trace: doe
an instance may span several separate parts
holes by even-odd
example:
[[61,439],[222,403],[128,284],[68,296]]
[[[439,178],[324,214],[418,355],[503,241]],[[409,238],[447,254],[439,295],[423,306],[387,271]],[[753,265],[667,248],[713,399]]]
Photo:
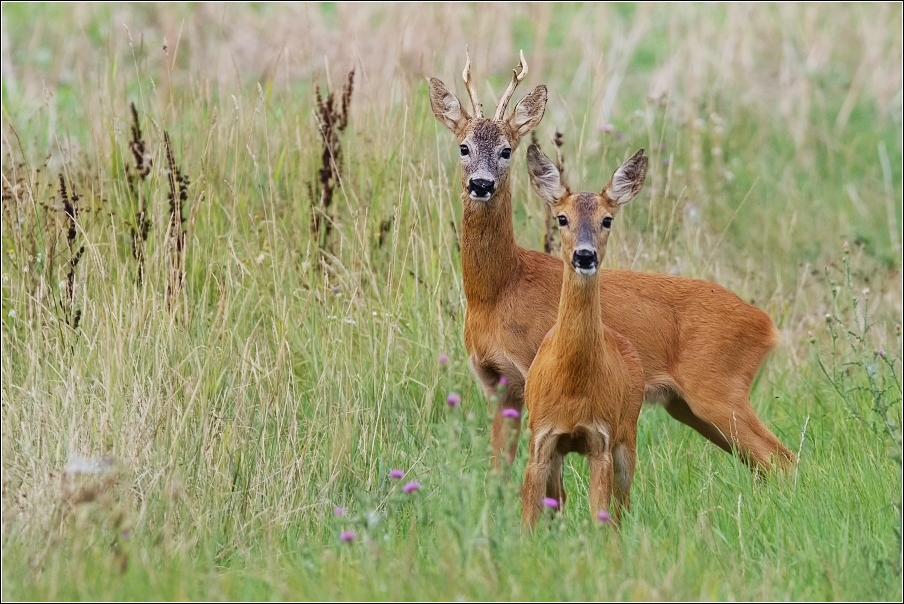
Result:
[[592,513],[609,518],[612,494],[616,502],[610,518],[616,526],[622,511],[627,509],[635,469],[637,424],[644,397],[644,370],[639,355],[628,339],[604,324],[600,311],[600,279],[609,277],[598,270],[605,254],[612,222],[619,209],[633,199],[643,186],[648,160],[642,148],[619,167],[601,193],[585,192],[571,193],[563,183],[557,167],[533,144],[527,150],[528,169],[533,190],[551,206],[561,233],[561,251],[564,267],[556,324],[548,331],[527,373],[525,394],[530,432],[529,460],[524,478],[522,522],[527,527],[533,526],[542,508],[542,497],[554,498],[560,510],[566,499],[562,481],[563,457],[572,451],[588,457],[590,468],[590,503]]

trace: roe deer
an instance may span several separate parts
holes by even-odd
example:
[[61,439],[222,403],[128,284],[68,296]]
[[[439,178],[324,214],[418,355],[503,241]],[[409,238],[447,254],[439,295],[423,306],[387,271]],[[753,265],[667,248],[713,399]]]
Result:
[[[429,77],[430,105],[438,121],[454,133],[460,146],[463,208],[460,235],[462,281],[467,304],[464,337],[471,367],[490,398],[496,394],[500,378],[505,377],[508,385],[499,401],[492,425],[492,445],[497,468],[502,454],[511,462],[516,454],[520,416],[508,428],[506,416],[519,415],[523,407],[524,378],[542,340],[556,319],[562,280],[562,261],[549,255],[519,247],[515,242],[509,174],[511,157],[520,140],[541,122],[547,101],[547,87],[540,85],[522,99],[506,120],[505,115],[509,99],[528,71],[522,52],[520,67],[502,96],[492,118],[484,118],[471,76],[469,56],[463,74],[474,112],[473,117],[439,79]],[[769,317],[719,285],[701,280],[649,273],[609,269],[600,281],[602,321],[629,339],[639,354],[644,368],[646,399],[661,403],[672,417],[693,428],[725,451],[734,451],[753,468],[792,465],[797,459],[758,419],[748,399],[751,385],[765,356],[778,342],[778,333]]]
[[613,491],[616,505],[611,518],[616,526],[622,510],[627,510],[636,461],[637,424],[644,397],[644,373],[639,355],[627,339],[604,324],[600,312],[600,281],[613,277],[609,271],[602,275],[597,270],[605,255],[612,220],[620,208],[632,200],[643,186],[648,160],[642,148],[618,168],[601,194],[587,192],[571,193],[561,180],[557,167],[533,144],[527,150],[528,169],[533,190],[550,206],[559,224],[564,271],[556,323],[544,338],[526,376],[525,395],[530,433],[529,457],[522,490],[522,524],[533,527],[541,511],[544,492],[562,510],[566,497],[562,484],[562,467],[565,454],[575,452],[588,457],[590,468],[590,497],[591,513],[608,515]]

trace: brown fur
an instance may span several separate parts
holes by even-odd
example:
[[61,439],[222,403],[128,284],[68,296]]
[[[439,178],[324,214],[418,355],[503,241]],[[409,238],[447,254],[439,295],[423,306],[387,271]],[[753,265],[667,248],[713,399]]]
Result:
[[[761,423],[749,402],[750,387],[766,355],[778,342],[778,334],[769,316],[717,284],[701,280],[622,270],[605,270],[600,277],[600,302],[603,322],[627,338],[638,352],[643,366],[647,398],[662,403],[671,416],[695,429],[727,452],[736,451],[750,466],[766,468],[794,463],[797,458]],[[465,342],[472,368],[489,396],[495,395],[500,376],[509,382],[495,413],[492,430],[493,450],[513,461],[518,444],[500,413],[503,408],[523,409],[524,378],[545,335],[556,321],[562,282],[562,260],[517,246],[514,236],[508,166],[500,171],[496,191],[488,201],[471,200],[467,189],[468,169],[463,165],[463,214],[460,238],[463,281],[466,299]],[[497,139],[516,149],[518,142],[541,120],[547,92],[541,85],[519,103],[508,120],[471,119],[441,81],[430,78],[431,105],[438,119],[454,133],[460,144],[480,126],[485,139],[490,126],[495,126]],[[520,431],[520,420],[507,423]]]
[[[608,193],[612,188],[612,180],[603,193],[569,193],[562,183],[555,165],[533,144],[528,151],[528,164],[533,187],[549,204],[560,223],[564,271],[556,323],[543,340],[526,376],[525,401],[529,412],[530,458],[524,476],[522,521],[525,526],[534,526],[542,507],[541,499],[544,492],[558,501],[558,509],[563,510],[566,496],[562,479],[562,464],[566,453],[575,452],[587,456],[590,463],[590,504],[592,513],[609,512],[611,497],[614,491],[616,504],[612,519],[617,526],[621,512],[627,509],[636,460],[637,423],[644,397],[644,376],[640,357],[628,340],[604,324],[600,312],[600,273],[597,268],[604,258],[611,226],[604,223],[604,219],[612,220],[622,206],[630,201],[642,187],[648,161],[642,150],[626,162],[612,178],[622,184],[623,196],[615,201]],[[592,270],[592,274],[578,274],[575,252],[579,249],[594,253],[591,270],[585,260],[584,271]]]
[[[601,263],[610,231],[599,226],[603,218],[615,216],[619,208],[606,194],[580,193],[566,194],[552,203],[554,214],[569,219],[562,227],[562,258],[565,262],[557,321],[544,339],[527,374],[524,398],[529,412],[530,440],[530,459],[524,474],[522,520],[525,526],[534,526],[541,510],[543,494],[556,499],[560,510],[564,507],[566,494],[562,481],[562,465],[566,454],[573,452],[588,456],[590,463],[590,508],[592,513],[609,510],[612,494],[616,503],[612,519],[617,524],[622,511],[627,509],[637,455],[637,423],[644,396],[643,366],[637,352],[627,339],[603,324],[600,312],[600,273],[597,269],[592,275],[579,275],[572,267],[571,259],[584,230]],[[537,155],[540,151],[534,147],[527,153]],[[642,175],[632,198],[644,181]]]

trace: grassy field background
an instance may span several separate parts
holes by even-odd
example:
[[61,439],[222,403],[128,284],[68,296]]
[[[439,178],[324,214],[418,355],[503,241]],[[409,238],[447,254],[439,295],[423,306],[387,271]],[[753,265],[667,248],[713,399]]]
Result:
[[[2,4],[2,599],[117,599],[900,600],[902,596],[902,5],[466,4],[42,5]],[[768,312],[784,336],[753,388],[752,403],[763,420],[801,459],[792,474],[756,479],[747,468],[653,406],[641,413],[633,507],[617,536],[588,517],[586,463],[574,456],[565,463],[570,508],[531,535],[521,533],[519,488],[527,451],[500,477],[488,465],[490,410],[468,369],[462,340],[464,307],[457,239],[460,185],[456,143],[429,111],[426,76],[438,77],[464,98],[461,74],[468,45],[483,103],[494,106],[523,48],[531,70],[518,96],[543,83],[551,97],[536,136],[549,154],[556,130],[564,136],[565,179],[576,189],[601,188],[622,159],[641,146],[652,156],[645,189],[619,217],[606,264],[715,280]],[[341,95],[350,70],[355,70],[332,206],[317,213],[322,185],[317,93]],[[542,249],[543,203],[528,190],[523,145],[512,165],[516,237],[524,247]],[[312,234],[314,215],[333,225],[330,233]]]

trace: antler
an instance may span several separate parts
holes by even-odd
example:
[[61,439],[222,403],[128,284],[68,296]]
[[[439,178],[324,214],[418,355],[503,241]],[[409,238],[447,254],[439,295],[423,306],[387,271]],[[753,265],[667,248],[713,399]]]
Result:
[[508,104],[516,87],[526,76],[528,72],[528,67],[522,49],[520,52],[520,60],[519,64],[520,74],[517,70],[513,70],[513,77],[506,90],[500,100],[494,115],[494,120],[499,120],[503,119]]
[[470,99],[474,110],[474,118],[483,118],[482,106],[478,99],[474,84],[471,78],[470,69],[471,64],[467,45],[466,50],[467,61],[462,75],[467,88]]

